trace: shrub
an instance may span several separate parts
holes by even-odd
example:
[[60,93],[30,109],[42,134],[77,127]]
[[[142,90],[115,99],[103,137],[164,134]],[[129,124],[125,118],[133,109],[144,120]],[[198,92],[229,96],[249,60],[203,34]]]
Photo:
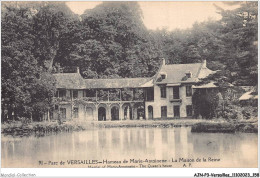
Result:
[[247,120],[248,119],[250,119],[251,115],[250,111],[244,109],[242,112],[243,116],[243,118]]
[[18,119],[21,121],[22,125],[29,125],[27,124],[31,123],[31,119],[30,118],[22,117]]
[[195,117],[199,117],[201,114],[202,118],[211,119],[216,116],[216,110],[219,104],[219,98],[217,94],[218,93],[213,90],[211,91],[199,90],[198,90],[193,94],[192,101],[194,107],[194,111]]
[[227,102],[224,102],[222,106],[217,108],[216,113],[217,111],[217,116],[226,119],[224,120],[233,121],[238,120],[239,115],[241,108],[237,106]]

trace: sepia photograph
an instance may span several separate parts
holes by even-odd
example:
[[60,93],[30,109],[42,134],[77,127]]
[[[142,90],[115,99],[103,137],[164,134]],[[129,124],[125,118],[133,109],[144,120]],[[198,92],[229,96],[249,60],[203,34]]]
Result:
[[[1,168],[176,168],[181,168],[185,171],[190,168],[258,168],[258,1],[102,1],[1,1]],[[259,177],[256,171],[245,176]],[[2,178],[11,175],[1,173]],[[28,173],[22,176],[36,176]],[[228,176],[236,177],[235,172]],[[202,176],[196,173],[194,177]]]

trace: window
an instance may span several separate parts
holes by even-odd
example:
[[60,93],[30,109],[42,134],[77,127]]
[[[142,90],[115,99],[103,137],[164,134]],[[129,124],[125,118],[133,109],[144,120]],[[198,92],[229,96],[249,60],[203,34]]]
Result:
[[160,87],[161,91],[161,98],[166,98],[166,86],[162,86]]
[[58,105],[54,105],[54,109],[57,110],[59,109],[59,106]]
[[53,110],[50,110],[49,115],[50,116],[50,120],[53,120],[54,116]]
[[60,108],[60,115],[61,119],[66,119],[66,108]]
[[147,88],[146,93],[147,97],[146,98],[147,101],[153,101],[154,99],[154,89],[152,86],[151,88]]
[[73,110],[73,118],[78,118],[78,108],[74,107]]
[[165,79],[166,77],[166,75],[165,74],[161,74],[161,79]]
[[192,86],[186,86],[186,95],[187,97],[191,97],[192,95]]
[[188,105],[187,104],[186,109],[187,116],[192,116],[192,105]]
[[174,105],[174,117],[180,117],[180,106],[176,105],[175,107]]
[[175,87],[173,87],[173,99],[180,99],[179,94],[179,87],[177,86]]
[[153,107],[152,106],[148,106],[148,119],[153,119]]
[[73,98],[78,98],[78,91],[77,90],[73,90]]
[[66,90],[62,89],[63,90],[59,90],[59,97],[61,98],[66,96]]
[[167,118],[167,106],[162,106],[161,109],[161,118]]

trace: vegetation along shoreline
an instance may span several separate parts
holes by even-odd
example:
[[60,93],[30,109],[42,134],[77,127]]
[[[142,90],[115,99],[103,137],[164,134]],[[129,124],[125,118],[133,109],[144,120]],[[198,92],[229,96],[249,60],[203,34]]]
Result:
[[21,122],[10,123],[6,123],[2,124],[1,133],[4,135],[20,136],[20,137],[33,135],[38,136],[44,136],[50,134],[54,134],[62,132],[68,132],[89,130],[93,129],[112,128],[132,128],[136,127],[145,128],[163,128],[186,127],[191,127],[191,132],[195,132],[199,133],[203,132],[208,133],[233,133],[237,132],[256,133],[258,132],[257,122],[256,120],[252,120],[236,122],[228,122],[224,120],[210,120],[200,119],[196,120],[192,119],[185,119],[179,120],[173,119],[175,120],[168,120],[130,121],[122,121],[86,122],[78,122],[70,121],[62,123],[54,122],[39,122],[27,123],[25,124]]

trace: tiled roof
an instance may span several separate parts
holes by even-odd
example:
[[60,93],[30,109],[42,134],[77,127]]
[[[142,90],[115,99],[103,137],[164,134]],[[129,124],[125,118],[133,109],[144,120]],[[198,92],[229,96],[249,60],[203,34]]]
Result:
[[[212,71],[206,67],[206,63],[201,63],[181,64],[177,64],[163,65],[162,64],[161,69],[159,72],[155,83],[158,84],[167,84],[186,83],[192,83],[197,82],[200,78],[204,78],[208,76],[209,74],[213,74],[215,72],[213,71]],[[165,79],[161,79],[160,76],[160,74],[165,74],[166,76],[166,78]],[[191,73],[191,77],[190,78],[186,77],[186,73]]]
[[153,87],[154,86],[153,82],[153,78],[149,78],[151,79],[149,80],[145,83],[140,86],[142,87]]
[[191,88],[200,88],[198,89],[205,88],[217,88],[217,86],[212,82],[198,86],[194,86]]
[[56,79],[56,87],[58,88],[77,89],[82,89],[101,88],[137,88],[151,80],[151,78],[129,78],[109,79],[85,79],[78,73],[58,73],[53,75]]
[[58,74],[54,74],[54,76],[56,80],[56,88],[60,88],[73,89],[84,89],[86,87],[85,82],[81,75],[78,73],[56,73]]
[[252,91],[254,88],[254,86],[240,86],[241,88],[247,92]]
[[[179,64],[163,65],[160,70],[159,73],[158,77],[160,77],[160,73],[162,73],[166,74],[166,78],[161,80],[158,80],[157,78],[156,83],[159,84],[173,83],[188,82],[196,82],[197,77],[202,64],[200,63],[195,63],[191,64]],[[187,72],[191,72],[192,74],[191,78],[189,78],[185,80],[185,77]]]
[[144,84],[150,80],[152,79],[150,78],[120,78],[118,79],[85,79],[85,82],[86,88],[137,88]]
[[252,100],[257,99],[258,99],[258,95],[257,88],[253,86],[240,86],[244,89],[248,91],[242,95],[239,99],[240,101],[245,100],[254,99]]
[[216,71],[213,71],[209,69],[206,67],[202,67],[200,70],[199,75],[198,73],[198,77],[199,79],[206,78],[208,75],[216,73]]
[[242,95],[239,99],[239,101],[253,99],[258,99],[258,95],[257,94],[253,94],[255,93],[251,91],[249,92],[247,92]]
[[[153,80],[157,84],[171,84],[192,83],[196,82],[201,78],[203,78],[215,72],[208,69],[205,62],[202,63],[180,64],[162,65],[158,73],[154,77],[148,78],[129,78],[107,79],[85,79],[78,73],[59,73],[54,75],[57,81],[56,86],[57,88],[78,89],[89,89],[93,88],[98,89],[98,88],[102,89],[109,88],[130,88],[151,87],[154,85]],[[191,73],[191,77],[189,78],[185,76],[187,72]],[[160,79],[160,74],[166,75],[165,79]]]

